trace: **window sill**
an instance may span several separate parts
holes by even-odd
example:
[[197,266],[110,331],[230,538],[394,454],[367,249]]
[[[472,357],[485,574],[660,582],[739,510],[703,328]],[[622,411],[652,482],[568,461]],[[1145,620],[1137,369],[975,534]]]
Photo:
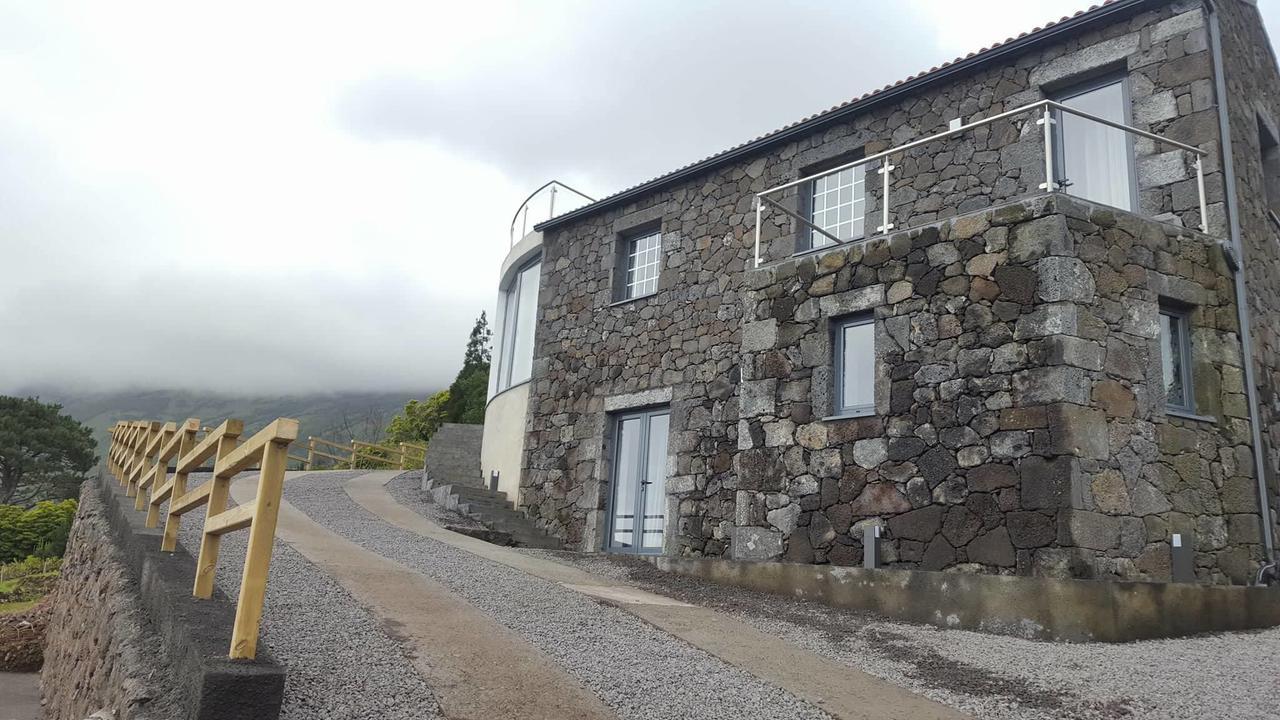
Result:
[[875,409],[866,409],[864,410],[854,410],[828,416],[821,418],[823,422],[855,419],[876,416]]
[[659,293],[655,291],[646,294],[614,301],[604,306],[608,308],[616,307],[653,297]]
[[1181,419],[1207,423],[1218,424],[1218,419],[1214,416],[1200,415],[1189,411],[1171,408],[1166,408],[1166,413],[1169,417],[1173,417]]

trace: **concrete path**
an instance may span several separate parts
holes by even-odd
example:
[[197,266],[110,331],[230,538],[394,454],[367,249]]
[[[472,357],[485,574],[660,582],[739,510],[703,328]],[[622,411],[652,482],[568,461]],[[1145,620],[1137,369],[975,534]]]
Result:
[[451,532],[398,503],[383,487],[401,471],[381,471],[363,474],[344,483],[346,492],[356,503],[388,523],[544,579],[555,582],[568,589],[619,607],[668,633],[814,705],[838,718],[898,720],[950,720],[965,717],[962,713],[856,669],[832,661],[719,612],[689,604],[575,568]]
[[[462,720],[488,720],[494,718],[527,718],[551,720],[610,718],[615,716],[602,702],[554,664],[545,655],[437,583],[393,561],[366,550],[313,521],[286,502],[282,503],[276,535],[339,583],[411,648],[415,667],[427,679],[446,718]],[[238,505],[251,502],[256,492],[256,477],[237,479],[231,493]],[[311,473],[287,473],[286,480]]]
[[40,701],[39,674],[29,673],[0,672],[0,720],[38,720],[42,717]]

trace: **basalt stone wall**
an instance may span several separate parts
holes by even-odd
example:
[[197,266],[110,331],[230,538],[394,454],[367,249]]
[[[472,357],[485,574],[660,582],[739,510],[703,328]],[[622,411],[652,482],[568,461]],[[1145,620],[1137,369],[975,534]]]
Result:
[[[546,231],[521,489],[521,506],[546,529],[581,549],[598,549],[603,539],[611,412],[647,404],[670,404],[667,553],[725,555],[739,517],[733,456],[738,450],[738,394],[742,298],[755,235],[753,194],[805,175],[816,167],[939,132],[955,117],[970,122],[1043,98],[1058,89],[1103,73],[1119,71],[1128,77],[1134,124],[1212,150],[1205,164],[1212,230],[1221,226],[1221,173],[1213,153],[1217,130],[1204,110],[1209,69],[1203,11],[1195,0],[1152,4],[1107,26],[1057,38],[995,65],[964,74],[846,121],[832,123],[774,149],[652,193],[625,206],[608,209]],[[990,207],[1023,194],[1036,194],[1043,179],[1042,130],[1031,118],[1019,116],[947,142],[929,144],[896,158],[890,202],[896,228],[909,228]],[[1185,154],[1142,142],[1136,144],[1139,192],[1143,210],[1192,227],[1200,222],[1193,175]],[[661,273],[656,294],[625,302],[617,301],[618,245],[629,233],[652,228],[662,231]],[[791,256],[801,232],[782,212],[768,212],[761,229],[766,262]],[[875,235],[880,177],[868,170],[867,235]],[[803,206],[796,195],[780,201]]]
[[[1263,161],[1264,133],[1280,139],[1280,79],[1257,6],[1250,2],[1227,0],[1219,4],[1230,127],[1241,230],[1241,243],[1254,346],[1254,360],[1265,455],[1264,473],[1271,497],[1273,519],[1280,518],[1280,339],[1280,225],[1268,215],[1268,210],[1280,212],[1280,167],[1273,165],[1264,170]],[[1280,524],[1273,524],[1273,537],[1280,537]]]
[[[1204,161],[1210,233],[1221,234],[1225,227],[1210,56],[1203,8],[1199,0],[1182,0],[1157,6],[1131,18],[1024,55],[927,94],[872,111],[848,123],[837,125],[786,148],[770,170],[782,170],[777,185],[819,169],[831,158],[868,156],[946,130],[952,118],[969,123],[1029,104],[1100,76],[1124,75],[1131,104],[1129,124],[1210,152]],[[889,221],[899,230],[966,213],[1039,192],[1045,179],[1043,130],[1036,112],[1009,117],[958,136],[926,144],[890,158]],[[1200,211],[1193,156],[1184,150],[1134,137],[1136,207],[1143,215],[1166,218],[1189,227],[1200,227]],[[805,246],[810,231],[782,212],[768,212],[761,230],[768,258],[779,259]],[[866,165],[866,236],[880,234],[883,202],[881,160]],[[798,187],[773,197],[786,207],[805,214],[805,189]]]
[[47,633],[41,681],[46,718],[83,718],[104,709],[120,720],[167,720],[181,716],[181,697],[157,649],[160,642],[140,603],[137,582],[130,577],[114,539],[96,483],[89,481],[82,487],[77,514],[67,546],[68,550],[54,594],[52,615]]
[[[1256,503],[1247,459],[1251,451],[1230,275],[1213,239],[1196,232],[1062,196],[1004,206],[860,245],[842,247],[750,272],[745,296],[733,551],[736,558],[860,564],[863,527],[880,525],[891,566],[1093,578],[1169,579],[1168,542],[1170,532],[1195,533],[1198,575],[1205,582],[1244,582],[1261,557]],[[831,322],[841,316],[875,313],[875,416],[833,420]],[[1191,317],[1197,408],[1206,418],[1178,418],[1165,412],[1157,313],[1162,299],[1193,306]]]

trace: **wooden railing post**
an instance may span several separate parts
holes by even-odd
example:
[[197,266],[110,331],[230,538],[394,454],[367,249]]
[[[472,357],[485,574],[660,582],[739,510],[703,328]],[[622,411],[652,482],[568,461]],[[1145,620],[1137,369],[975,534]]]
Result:
[[350,461],[350,469],[357,469],[358,451],[357,441],[353,438],[351,442],[350,450],[351,454]]
[[308,437],[308,451],[304,468],[304,470],[309,471],[313,469],[315,460],[316,442],[314,437]]
[[273,544],[282,494],[288,444],[271,441],[263,449],[259,480],[253,508],[248,541],[231,641],[230,658],[255,658],[258,632],[262,614]]
[[[170,422],[164,424],[159,432],[154,436],[145,454],[145,458],[138,484],[138,491],[135,500],[135,511],[141,511],[148,507],[148,499],[146,491],[148,487],[155,489],[157,475],[162,477],[166,474],[167,466],[167,458],[164,453],[166,446],[177,431],[176,423]],[[151,458],[155,458],[154,464]]]
[[[161,460],[160,470],[152,485],[145,524],[149,528],[158,527],[160,504],[166,500],[178,497],[185,493],[187,472],[176,473],[171,484],[167,476],[168,462],[171,456],[175,461],[175,465],[192,450],[196,443],[196,436],[200,427],[198,419],[190,418],[184,422],[176,437],[170,440],[165,456]],[[165,535],[162,541],[162,550],[172,551],[176,545],[167,542],[170,530],[170,526],[167,518],[165,528]],[[174,541],[176,544],[176,527],[174,533]],[[166,543],[171,546],[165,548]]]
[[399,466],[401,470],[407,470],[408,455],[407,450],[406,443],[402,442],[399,443],[400,455],[400,462]]
[[[220,535],[215,535],[205,532],[202,537],[197,566],[193,593],[196,597],[207,599],[212,595],[220,546]],[[225,436],[218,441],[214,476],[209,480],[210,488],[206,505],[206,525],[210,517],[225,511],[230,487],[230,478],[220,478],[216,470],[218,460],[222,460],[235,449],[238,438]]]

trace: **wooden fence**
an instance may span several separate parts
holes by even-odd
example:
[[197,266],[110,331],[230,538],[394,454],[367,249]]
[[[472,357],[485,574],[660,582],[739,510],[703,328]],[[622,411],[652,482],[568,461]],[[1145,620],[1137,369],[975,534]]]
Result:
[[[222,535],[248,527],[249,534],[229,653],[232,659],[254,659],[290,443],[297,439],[299,424],[295,419],[279,418],[243,443],[238,442],[244,430],[242,421],[229,419],[216,428],[202,427],[198,419],[189,419],[181,424],[140,421],[118,422],[111,430],[111,445],[107,458],[109,471],[124,486],[128,497],[135,497],[135,509],[147,511],[146,527],[158,527],[162,506],[168,500],[161,550],[175,551],[182,516],[201,507],[206,508],[193,592],[197,598],[211,598]],[[237,474],[257,466],[259,473],[257,492],[253,502],[227,509],[231,481]],[[186,487],[189,474],[210,459],[214,460],[212,479],[191,491]]]
[[395,447],[365,442],[353,439],[346,445],[317,437],[308,437],[307,453],[305,457],[290,455],[289,460],[299,463],[304,471],[317,469],[323,460],[332,461],[332,468],[344,466],[355,469],[362,460],[371,464],[404,470],[421,466],[424,462],[426,447],[410,443],[400,443]]

